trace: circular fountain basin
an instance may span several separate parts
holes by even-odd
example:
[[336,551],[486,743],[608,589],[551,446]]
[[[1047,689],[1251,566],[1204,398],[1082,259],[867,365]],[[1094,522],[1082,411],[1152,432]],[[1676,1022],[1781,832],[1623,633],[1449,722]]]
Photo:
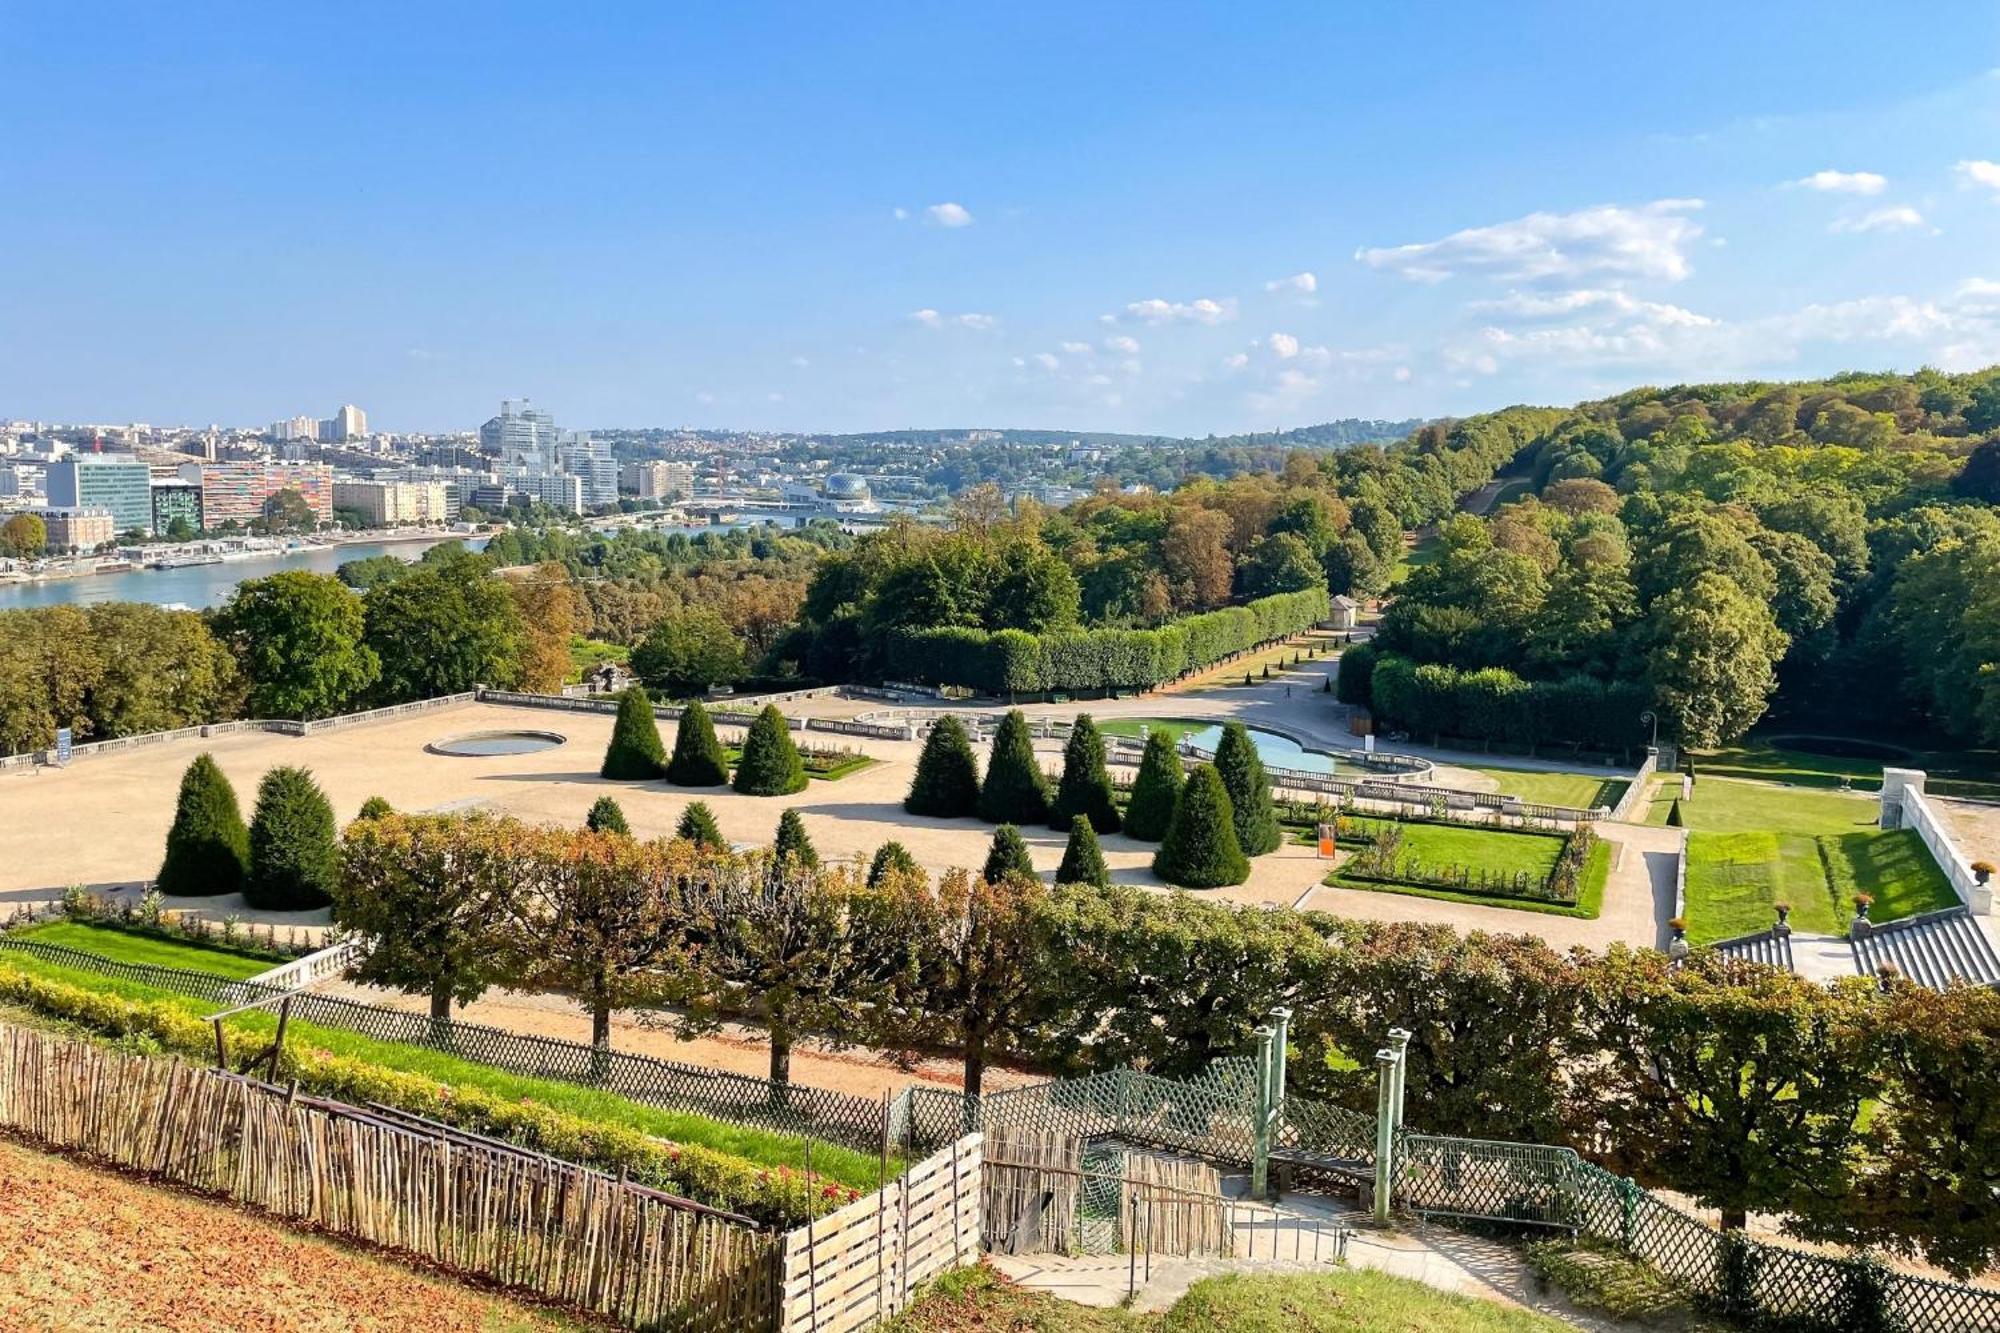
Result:
[[566,743],[566,737],[557,733],[533,730],[502,730],[469,733],[432,742],[425,747],[427,751],[440,755],[462,757],[483,757],[528,754],[551,749]]

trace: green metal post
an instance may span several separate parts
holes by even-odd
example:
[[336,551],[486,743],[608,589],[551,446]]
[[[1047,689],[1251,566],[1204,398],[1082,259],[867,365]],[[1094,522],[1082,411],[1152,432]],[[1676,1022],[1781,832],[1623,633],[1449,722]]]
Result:
[[1395,1058],[1392,1116],[1393,1126],[1399,1133],[1403,1129],[1407,1078],[1407,1049],[1412,1035],[1409,1031],[1401,1029],[1391,1029],[1388,1034],[1389,1048]]
[[1622,1223],[1621,1233],[1623,1250],[1628,1254],[1634,1254],[1636,1239],[1636,1217],[1639,1188],[1631,1177],[1625,1177],[1620,1180]]
[[1257,1044],[1256,1055],[1255,1103],[1252,1109],[1253,1151],[1250,1190],[1252,1198],[1263,1198],[1267,1196],[1271,1117],[1271,1070],[1275,1032],[1266,1025],[1255,1030]]
[[1375,1054],[1378,1067],[1378,1100],[1375,1154],[1373,1211],[1376,1222],[1387,1225],[1389,1218],[1393,1177],[1394,1133],[1392,1106],[1397,1056],[1390,1050],[1384,1047]]

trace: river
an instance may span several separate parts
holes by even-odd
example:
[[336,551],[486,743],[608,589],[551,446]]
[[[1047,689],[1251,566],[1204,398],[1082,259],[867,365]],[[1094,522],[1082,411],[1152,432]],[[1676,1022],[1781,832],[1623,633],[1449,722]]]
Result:
[[392,542],[369,542],[320,547],[226,562],[161,570],[143,569],[121,573],[88,575],[37,582],[0,584],[0,610],[67,604],[83,605],[116,601],[131,601],[201,608],[223,604],[240,581],[295,568],[331,574],[342,563],[386,554],[413,561],[426,549],[444,540],[463,540],[474,550],[484,546],[486,537],[464,539],[446,537]]

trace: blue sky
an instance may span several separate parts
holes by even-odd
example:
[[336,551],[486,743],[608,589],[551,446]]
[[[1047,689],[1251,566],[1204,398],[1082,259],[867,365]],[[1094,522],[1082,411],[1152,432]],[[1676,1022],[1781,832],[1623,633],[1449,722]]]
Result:
[[385,429],[469,429],[507,396],[530,395],[565,423],[838,429],[1002,425],[1205,433],[1570,400],[1639,383],[2000,362],[2000,7],[1985,4],[1113,5],[90,5],[0,2],[0,418],[252,424],[356,401]]

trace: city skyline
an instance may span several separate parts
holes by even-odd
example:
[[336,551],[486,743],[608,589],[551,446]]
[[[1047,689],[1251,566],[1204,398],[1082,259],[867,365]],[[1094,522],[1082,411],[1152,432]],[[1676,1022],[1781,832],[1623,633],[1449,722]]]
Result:
[[[1630,385],[2000,362],[2000,28],[1986,6],[1934,5],[1923,24],[1880,24],[1860,5],[1770,6],[1655,19],[1579,6],[1350,14],[1305,7],[1166,13],[1138,7],[902,17],[769,8],[729,15],[600,10],[586,22],[502,6],[474,30],[435,15],[371,9],[241,15],[125,7],[116,22],[30,12],[0,36],[20,83],[0,144],[0,176],[25,203],[0,218],[0,286],[19,317],[0,330],[0,416],[69,421],[273,422],[309,403],[364,403],[379,430],[467,431],[524,389],[580,424],[835,432],[916,427],[1034,427],[1189,435],[1576,400]],[[328,80],[283,73],[367,30],[374,56]]]

